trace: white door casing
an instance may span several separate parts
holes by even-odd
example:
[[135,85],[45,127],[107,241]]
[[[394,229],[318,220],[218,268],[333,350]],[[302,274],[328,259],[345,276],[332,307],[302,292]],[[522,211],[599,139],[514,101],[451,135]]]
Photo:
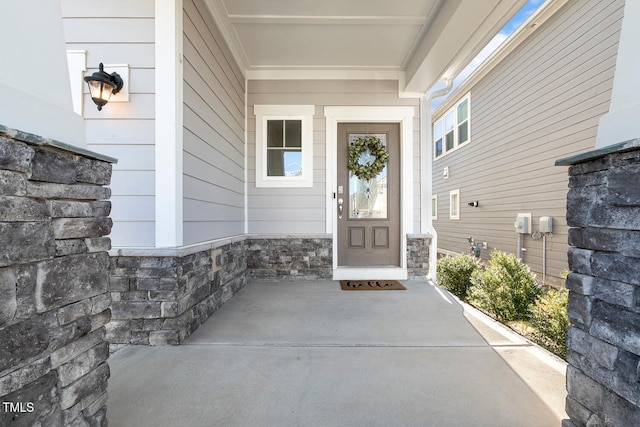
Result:
[[[407,279],[406,249],[407,241],[407,233],[413,232],[413,123],[415,111],[414,107],[408,106],[326,106],[324,110],[326,126],[326,232],[333,235],[333,280],[384,279],[390,279],[403,280]],[[338,123],[349,123],[352,122],[387,122],[400,124],[401,187],[400,260],[400,267],[366,268],[338,267],[337,240],[337,223],[336,219],[337,200],[334,196],[337,185],[337,133]]]

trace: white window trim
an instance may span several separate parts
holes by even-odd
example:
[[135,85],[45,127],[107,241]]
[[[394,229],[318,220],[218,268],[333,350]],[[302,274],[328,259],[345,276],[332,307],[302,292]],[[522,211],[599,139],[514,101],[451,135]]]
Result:
[[[281,187],[287,188],[292,187],[313,187],[313,118],[315,110],[315,105],[254,105],[254,111],[256,118],[255,126],[256,130],[256,187],[270,188]],[[267,120],[302,120],[302,176],[267,176],[267,134],[266,130]]]
[[[449,196],[449,220],[460,220],[460,191],[461,190],[458,189],[450,191]],[[456,196],[455,201],[455,213],[454,210],[454,205],[453,201],[454,197],[452,196]]]
[[[432,195],[431,214],[433,220],[437,220],[438,218],[438,196],[439,195],[436,194]],[[435,210],[434,207],[434,202],[435,204]]]
[[[432,124],[433,142],[433,151],[434,159],[439,159],[456,150],[467,145],[471,142],[471,101],[470,93],[467,94],[454,103],[452,107],[439,116]],[[435,144],[439,137],[435,133],[435,127],[437,123],[441,121],[444,122],[445,117],[453,112],[454,116],[454,145],[452,149],[446,150],[446,144],[445,135],[443,135],[443,152],[439,155],[436,154],[436,148]],[[464,143],[458,144],[458,121],[457,112],[458,106],[466,100],[468,102],[467,131],[468,132],[467,139]],[[443,130],[444,128],[444,123],[443,124]]]

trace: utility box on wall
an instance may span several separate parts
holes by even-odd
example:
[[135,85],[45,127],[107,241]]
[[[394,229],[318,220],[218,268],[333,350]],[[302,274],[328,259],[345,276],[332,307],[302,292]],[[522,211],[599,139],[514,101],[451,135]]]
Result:
[[544,233],[552,233],[553,227],[553,219],[554,218],[545,216],[546,217],[540,217],[540,219],[539,232]]
[[527,234],[530,232],[531,216],[530,214],[518,214],[515,221],[514,225],[517,233],[522,234]]

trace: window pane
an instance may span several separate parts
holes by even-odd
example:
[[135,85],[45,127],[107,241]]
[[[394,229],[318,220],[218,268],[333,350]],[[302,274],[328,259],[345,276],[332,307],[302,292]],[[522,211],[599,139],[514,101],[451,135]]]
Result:
[[302,152],[298,150],[292,151],[287,150],[283,152],[284,160],[284,170],[285,176],[302,176]]
[[[350,219],[375,219],[388,218],[388,198],[387,175],[387,168],[385,167],[377,176],[369,180],[360,179],[355,175],[349,174],[349,203],[347,208]],[[355,142],[358,138],[369,137],[375,137],[379,138],[382,145],[387,146],[387,134],[364,134],[348,133],[348,140],[350,144]],[[366,164],[369,160],[373,160],[371,153],[368,150],[360,154],[359,163]]]
[[454,122],[454,112],[452,111],[445,116],[445,130],[444,128],[445,133],[449,133],[449,132],[453,131],[455,123]]
[[458,105],[457,110],[457,120],[458,124],[459,124],[468,119],[468,99],[465,99],[463,102]]
[[267,151],[267,176],[302,176],[302,152],[298,150],[271,149]]
[[434,126],[434,140],[441,139],[443,135],[443,124],[442,120],[440,120],[436,122]]
[[267,120],[267,147],[283,147],[283,130],[284,120]]
[[436,157],[442,155],[443,149],[443,142],[442,137],[435,142],[435,153]]
[[458,198],[458,194],[456,193],[451,193],[450,196],[450,216],[454,218],[458,216],[459,203]]
[[468,121],[458,126],[458,144],[462,144],[468,140]]
[[285,120],[285,147],[301,147],[302,145],[301,126],[302,120]]
[[349,205],[348,207],[350,219],[382,219],[388,217],[388,193],[386,167],[378,176],[370,180],[363,180],[354,175],[349,178]]
[[445,136],[446,144],[446,149],[447,151],[453,149],[454,147],[454,134],[452,130],[450,133],[449,133]]
[[267,176],[284,176],[284,158],[282,150],[267,150]]

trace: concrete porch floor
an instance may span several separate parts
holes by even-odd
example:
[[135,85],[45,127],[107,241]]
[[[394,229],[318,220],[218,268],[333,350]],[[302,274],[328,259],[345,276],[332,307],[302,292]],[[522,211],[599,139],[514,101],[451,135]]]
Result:
[[250,283],[228,302],[179,347],[128,347],[117,352],[109,360],[111,373],[107,416],[111,427],[244,426],[558,426],[565,417],[565,364],[467,306],[459,303],[446,292],[425,281],[405,281],[406,291],[341,291],[338,282],[256,282]]

